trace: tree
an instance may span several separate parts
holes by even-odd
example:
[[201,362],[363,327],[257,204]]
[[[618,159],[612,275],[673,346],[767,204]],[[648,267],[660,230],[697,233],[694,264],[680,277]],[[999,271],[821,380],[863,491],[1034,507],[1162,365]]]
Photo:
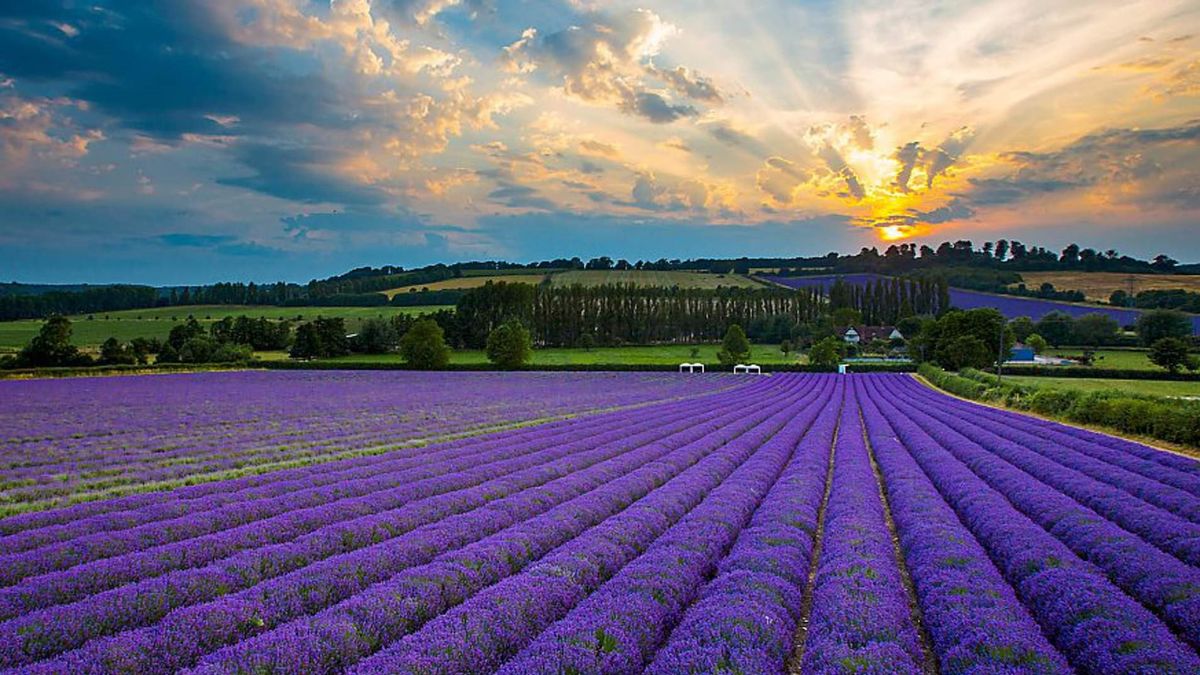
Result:
[[585,333],[579,337],[578,343],[580,347],[589,352],[595,347],[596,343],[595,336],[591,333]]
[[20,353],[16,360],[17,366],[34,367],[48,367],[78,365],[88,365],[92,360],[82,353],[71,343],[72,329],[71,322],[64,316],[52,316],[44,323],[39,332]]
[[193,316],[189,316],[185,323],[173,327],[170,331],[166,342],[176,351],[180,351],[184,344],[193,338],[205,335],[205,331],[203,327]]
[[99,362],[108,365],[131,365],[138,362],[138,358],[133,351],[114,337],[110,337],[101,345]]
[[1074,322],[1074,337],[1078,344],[1095,347],[1111,344],[1116,341],[1120,330],[1119,324],[1109,316],[1101,313],[1091,313],[1081,317]]
[[859,324],[862,322],[862,312],[849,307],[844,307],[832,311],[831,318],[834,326],[842,328]]
[[438,369],[443,368],[448,364],[450,351],[445,343],[443,330],[436,321],[429,319],[421,319],[414,323],[400,340],[399,346],[401,355],[406,363],[415,368],[426,369]]
[[1138,319],[1136,325],[1137,332],[1143,345],[1150,346],[1164,338],[1177,338],[1184,340],[1191,335],[1191,324],[1187,315],[1181,312],[1172,310],[1151,310],[1143,313]]
[[368,354],[383,354],[391,351],[396,348],[399,338],[391,322],[380,318],[374,318],[363,321],[356,336],[351,341],[351,349],[356,352]]
[[1035,354],[1042,354],[1048,347],[1047,341],[1039,335],[1035,333],[1028,335],[1024,341],[1026,345],[1033,349]]
[[1036,323],[1036,332],[1050,344],[1056,347],[1069,343],[1074,335],[1074,321],[1071,316],[1063,312],[1055,311],[1045,315]]
[[157,338],[135,337],[130,343],[130,350],[139,364],[144,364],[148,363],[150,355],[159,353],[162,349],[162,342]]
[[1131,298],[1127,292],[1118,288],[1117,290],[1113,291],[1109,298],[1109,304],[1120,307],[1126,307],[1131,305]]
[[809,363],[814,366],[827,369],[831,369],[837,366],[844,354],[845,346],[844,341],[835,337],[828,337],[813,345],[809,353]]
[[[311,323],[304,323],[297,327],[294,341],[290,351],[290,358],[312,359],[321,355],[321,342],[319,333],[315,325]],[[159,355],[159,361],[163,360],[163,354]]]
[[785,358],[790,354],[793,349],[793,345],[790,339],[784,339],[780,344],[780,350]]
[[1151,345],[1149,353],[1149,358],[1151,362],[1173,373],[1177,373],[1181,367],[1187,366],[1191,369],[1195,369],[1194,360],[1188,353],[1188,344],[1184,340],[1174,337],[1166,337],[1158,340]]
[[513,318],[497,327],[489,334],[486,343],[486,353],[490,362],[499,367],[507,369],[519,368],[529,362],[532,356],[532,345],[530,333],[523,324]]
[[722,342],[722,346],[717,355],[720,363],[724,365],[733,365],[749,359],[751,349],[749,341],[742,327],[737,324],[731,324],[727,330]]
[[930,358],[946,369],[959,369],[965,367],[985,368],[995,363],[998,356],[1009,354],[1014,341],[1012,329],[998,311],[990,308],[980,308],[966,311],[954,310],[946,313],[935,322],[929,322],[924,326],[916,346],[922,358]]
[[994,363],[996,355],[984,341],[974,335],[962,334],[942,342],[939,346],[936,355],[939,364],[944,368],[951,370],[957,370],[968,367],[985,369]]
[[1027,338],[1036,331],[1035,326],[1031,318],[1026,316],[1022,316],[1013,319],[1008,323],[1014,334],[1014,339],[1018,342],[1027,342]]

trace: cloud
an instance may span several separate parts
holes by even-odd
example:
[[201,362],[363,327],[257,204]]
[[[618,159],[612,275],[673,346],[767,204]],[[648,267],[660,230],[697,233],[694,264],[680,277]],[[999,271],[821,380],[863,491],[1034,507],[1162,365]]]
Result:
[[895,185],[901,190],[907,192],[910,178],[917,162],[921,155],[921,150],[919,142],[914,141],[906,144],[898,148],[894,157],[900,166],[895,182]]
[[92,144],[106,137],[100,129],[79,129],[66,112],[81,105],[72,99],[38,97],[28,98],[15,94],[0,94],[0,160],[10,165],[22,162],[34,156],[69,162],[85,156]]
[[1086,192],[1094,199],[1138,205],[1149,210],[1171,206],[1190,209],[1195,195],[1195,158],[1200,150],[1200,120],[1173,127],[1138,129],[1121,128],[1101,130],[1081,137],[1057,150],[1046,152],[1019,151],[1000,155],[1005,171],[999,175],[969,179],[970,188],[961,196],[972,206],[1010,206],[1051,195]]
[[963,153],[974,137],[974,131],[966,126],[953,132],[939,147],[931,151],[926,151],[923,158],[926,162],[926,187],[931,188],[936,177],[943,175],[959,161]]
[[661,70],[651,62],[667,40],[679,32],[676,27],[664,21],[651,10],[637,9],[619,14],[589,14],[585,21],[562,30],[542,34],[535,28],[526,29],[518,40],[503,48],[501,58],[503,66],[511,73],[530,73],[543,68],[561,80],[563,90],[572,97],[590,103],[611,106],[627,114],[640,117],[657,124],[668,124],[682,118],[698,116],[699,110],[691,103],[671,101],[652,85],[656,81],[686,100],[717,105],[725,99],[711,80],[685,67]]
[[776,204],[782,206],[790,205],[795,201],[797,190],[811,179],[811,174],[791,161],[780,157],[770,157],[765,161],[765,165],[759,169],[756,175],[756,186]]
[[580,152],[586,154],[609,158],[616,158],[620,156],[620,152],[617,147],[611,144],[591,139],[582,139],[578,144]]
[[695,107],[685,104],[670,104],[659,93],[644,91],[633,92],[631,97],[622,100],[619,107],[622,111],[640,116],[656,124],[667,124],[684,117],[694,117],[699,114]]
[[345,154],[336,150],[311,147],[281,146],[247,142],[235,146],[235,153],[240,161],[254,171],[253,175],[218,179],[220,184],[245,188],[283,199],[309,204],[324,203],[365,206],[380,205],[386,200],[386,194],[378,188],[359,184],[335,174],[331,167]]
[[673,69],[662,69],[652,68],[651,72],[675,91],[681,95],[691,99],[719,105],[725,101],[725,96],[717,87],[710,78],[698,74],[683,66],[678,66]]
[[211,247],[236,241],[237,237],[233,235],[211,235],[184,233],[171,233],[158,236],[157,240],[163,244],[172,247]]
[[551,201],[538,195],[538,191],[531,187],[504,182],[499,182],[499,187],[489,193],[488,198],[492,201],[514,209],[529,209],[549,211],[555,209],[556,205]]
[[232,41],[206,3],[170,0],[159,3],[124,3],[114,6],[67,3],[46,3],[42,10],[57,21],[77,27],[82,35],[70,40],[50,39],[43,24],[21,17],[0,23],[0,71],[23,81],[69,80],[71,97],[86,101],[98,110],[118,120],[122,126],[156,136],[177,137],[186,132],[210,133],[219,127],[209,115],[240,117],[244,127],[257,128],[282,122],[324,126],[345,124],[338,84],[314,72],[293,73],[275,67],[263,51]]
[[766,154],[766,150],[759,140],[749,132],[738,127],[728,120],[717,120],[703,125],[711,136],[722,143],[760,156]]

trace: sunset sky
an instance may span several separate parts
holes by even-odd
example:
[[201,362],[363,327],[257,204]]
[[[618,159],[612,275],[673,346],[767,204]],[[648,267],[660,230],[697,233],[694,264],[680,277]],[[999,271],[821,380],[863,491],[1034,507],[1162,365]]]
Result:
[[572,255],[635,258],[759,255],[817,255],[907,238],[922,242],[1008,238],[1055,247],[1070,242],[1144,256],[1165,252],[1182,261],[1200,261],[1200,3],[1190,0],[1111,2],[1059,0],[941,3],[889,0],[884,2],[480,0],[43,0],[0,5],[0,281],[198,283],[222,280],[306,280],[363,265],[416,265],[470,259],[533,260]]

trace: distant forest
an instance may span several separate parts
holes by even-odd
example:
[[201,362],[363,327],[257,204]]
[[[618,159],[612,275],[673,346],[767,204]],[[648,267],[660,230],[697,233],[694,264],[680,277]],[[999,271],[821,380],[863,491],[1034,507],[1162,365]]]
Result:
[[[435,265],[409,270],[399,266],[363,267],[335,276],[302,284],[279,282],[271,284],[232,282],[198,286],[156,287],[137,285],[76,285],[64,286],[0,283],[0,321],[167,306],[210,305],[361,306],[393,305],[416,306],[457,304],[465,292],[454,290],[399,293],[389,300],[381,291],[407,286],[417,287],[470,274],[511,270],[552,271],[579,269],[683,271],[746,274],[762,269],[778,270],[783,276],[869,272],[933,282],[939,279],[952,286],[1064,300],[1082,299],[1056,289],[1015,287],[1021,271],[1101,271],[1127,273],[1200,273],[1200,264],[1182,265],[1164,254],[1145,261],[1110,250],[1101,251],[1072,244],[1058,252],[1012,240],[1002,239],[976,247],[971,241],[944,242],[936,247],[904,243],[891,245],[882,251],[872,246],[850,256],[833,253],[817,257],[664,259],[632,262],[601,256],[585,261],[577,256],[522,264],[500,261],[482,261]],[[1178,298],[1154,297],[1136,302],[1178,304]],[[1189,306],[1197,299],[1188,297],[1182,301]]]

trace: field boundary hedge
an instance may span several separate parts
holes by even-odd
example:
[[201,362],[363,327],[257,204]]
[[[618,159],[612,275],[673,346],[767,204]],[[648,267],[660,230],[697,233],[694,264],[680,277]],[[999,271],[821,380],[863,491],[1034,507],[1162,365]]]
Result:
[[1132,379],[1182,381],[1200,381],[1200,374],[1179,372],[1175,374],[1165,370],[1146,370],[1090,367],[1084,366],[1014,366],[1004,365],[1003,374],[1023,376],[1107,379]]
[[[271,361],[256,363],[256,367],[281,370],[413,370],[407,364],[400,362],[350,362],[331,360],[316,360],[312,361]],[[578,372],[626,371],[639,372],[678,372],[678,364],[617,364],[558,364],[530,365],[516,370],[523,371]],[[916,364],[850,364],[850,372],[916,372]],[[828,368],[804,364],[761,364],[763,373],[778,372],[835,372],[836,368]],[[502,370],[489,363],[472,364],[450,364],[439,371],[495,371]],[[732,373],[732,367],[719,364],[705,364],[706,373]]]
[[1102,426],[1119,432],[1138,435],[1194,447],[1200,447],[1200,402],[1172,398],[1130,393],[1116,389],[1088,392],[1071,389],[1043,388],[1037,385],[1020,385],[974,369],[965,369],[956,375],[927,364],[923,364],[918,370],[919,374],[935,386],[960,397],[976,401],[999,404],[1012,409],[1031,412],[1080,424]]
[[9,369],[0,369],[0,380],[10,379],[55,378],[120,375],[134,375],[184,373],[215,371],[234,371],[258,368],[262,364],[255,362],[220,364],[215,363],[183,364],[175,363],[160,365],[116,365],[77,367],[56,367]]

